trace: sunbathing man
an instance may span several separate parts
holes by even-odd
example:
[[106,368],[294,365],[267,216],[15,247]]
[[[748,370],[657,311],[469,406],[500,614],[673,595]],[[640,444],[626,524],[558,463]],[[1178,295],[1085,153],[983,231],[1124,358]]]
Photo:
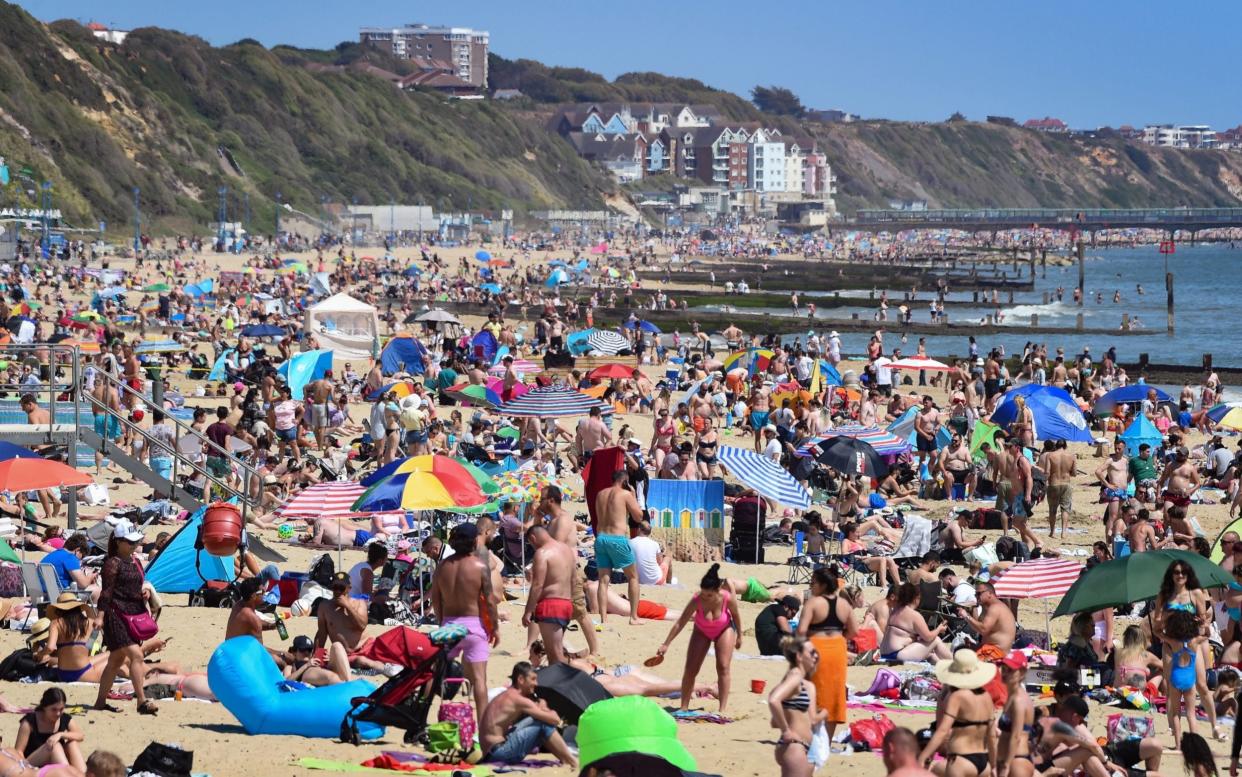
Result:
[[764,604],[781,599],[786,596],[795,596],[801,598],[799,592],[792,587],[784,586],[773,589],[767,588],[753,577],[744,580],[737,578],[725,578],[724,583],[735,596],[745,602]]
[[[680,618],[681,611],[671,610],[664,605],[648,600],[640,599],[636,614],[640,619],[674,621]],[[630,601],[610,588],[607,592],[607,606],[610,614],[619,615],[627,615],[631,612]],[[588,580],[585,585],[588,604],[593,612],[598,600],[598,582]]]
[[371,532],[365,528],[352,522],[331,518],[313,518],[308,521],[308,534],[301,536],[300,541],[306,544],[318,546],[361,547],[373,538]]
[[342,644],[348,656],[350,665],[359,668],[387,671],[387,666],[383,663],[359,654],[370,645],[370,640],[364,640],[363,635],[368,622],[368,602],[350,597],[351,584],[348,573],[339,572],[334,575],[331,585],[332,597],[330,601],[320,604],[318,615],[318,626],[314,642],[314,648],[327,648],[329,642]]
[[519,763],[538,748],[543,747],[576,772],[579,764],[557,730],[564,724],[559,715],[550,709],[545,701],[534,699],[539,677],[530,663],[523,661],[514,665],[511,675],[511,685],[486,705],[480,717],[479,738],[483,754],[482,761],[509,764]]

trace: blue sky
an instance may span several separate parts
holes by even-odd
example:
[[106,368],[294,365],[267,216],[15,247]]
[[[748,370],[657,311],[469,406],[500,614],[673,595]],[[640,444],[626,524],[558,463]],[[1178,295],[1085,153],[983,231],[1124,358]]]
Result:
[[209,3],[160,0],[19,0],[20,4],[40,19],[75,18],[128,28],[153,25],[182,30],[221,45],[249,36],[269,45],[284,43],[322,49],[356,36],[358,26],[393,26],[418,21],[478,27],[491,31],[493,50],[504,56],[589,68],[612,78],[626,71],[649,70],[697,78],[711,85],[746,95],[754,84],[778,84],[794,89],[809,107],[846,109],[870,117],[938,121],[959,110],[974,120],[994,113],[1018,119],[1054,115],[1077,127],[1156,123],[1208,123],[1222,129],[1242,124],[1242,80],[1234,76],[1237,30],[1242,27],[1242,2],[1204,0],[1192,9],[1169,4],[1111,0],[938,0],[846,2],[842,0],[692,0],[686,3],[585,2],[581,0],[463,0],[437,4],[391,0],[342,3],[319,0],[215,0]]

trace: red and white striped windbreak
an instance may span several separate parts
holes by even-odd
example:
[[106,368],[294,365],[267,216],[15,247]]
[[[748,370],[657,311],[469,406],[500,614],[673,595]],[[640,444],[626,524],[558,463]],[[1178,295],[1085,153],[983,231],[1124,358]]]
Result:
[[351,511],[351,507],[366,489],[360,483],[349,481],[336,481],[316,484],[302,491],[286,504],[277,509],[277,513],[283,518],[341,517],[359,515]]
[[1003,598],[1042,598],[1063,596],[1083,572],[1083,566],[1074,561],[1054,558],[1041,558],[1018,564],[1006,571],[994,581],[997,596]]

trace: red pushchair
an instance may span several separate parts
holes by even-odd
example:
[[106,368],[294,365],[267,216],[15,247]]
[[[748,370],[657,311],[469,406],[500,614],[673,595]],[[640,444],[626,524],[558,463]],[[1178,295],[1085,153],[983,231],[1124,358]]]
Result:
[[342,720],[340,737],[343,742],[360,743],[358,721],[369,722],[384,726],[394,726],[405,730],[404,742],[411,745],[426,733],[431,705],[437,696],[448,698],[455,694],[462,681],[450,683],[446,697],[446,681],[450,662],[446,655],[467,633],[463,627],[452,626],[440,628],[428,635],[405,626],[399,626],[374,639],[361,653],[368,658],[401,666],[402,670],[366,697],[358,697],[351,700],[351,707]]

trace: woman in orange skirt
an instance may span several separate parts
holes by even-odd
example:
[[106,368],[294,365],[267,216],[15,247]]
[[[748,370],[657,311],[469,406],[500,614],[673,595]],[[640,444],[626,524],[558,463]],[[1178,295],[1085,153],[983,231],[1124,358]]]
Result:
[[841,583],[832,568],[820,568],[813,573],[811,584],[811,596],[804,604],[799,616],[798,635],[808,638],[814,645],[820,656],[816,670],[811,679],[816,689],[816,704],[826,712],[826,727],[830,739],[837,725],[846,723],[846,704],[847,640],[856,636],[857,629],[851,605],[837,594]]

